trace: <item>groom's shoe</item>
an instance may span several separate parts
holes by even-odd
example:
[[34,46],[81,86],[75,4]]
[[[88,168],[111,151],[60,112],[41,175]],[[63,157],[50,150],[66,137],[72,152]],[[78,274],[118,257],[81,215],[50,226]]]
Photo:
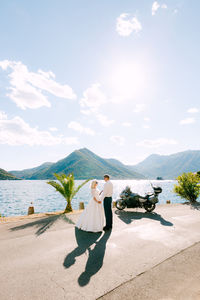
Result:
[[106,231],[111,230],[113,228],[111,227],[105,227],[107,226],[103,227],[103,230]]
[[103,227],[104,232],[105,231],[109,230],[109,228],[105,226],[106,227]]

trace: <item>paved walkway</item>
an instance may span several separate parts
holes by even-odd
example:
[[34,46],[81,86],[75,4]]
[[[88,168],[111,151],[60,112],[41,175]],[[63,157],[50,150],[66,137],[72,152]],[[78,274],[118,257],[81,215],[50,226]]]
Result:
[[[82,299],[96,299],[106,294],[107,299],[111,299],[121,293],[124,289],[115,289],[119,286],[125,284],[127,292],[134,284],[134,280],[140,280],[143,275],[137,276],[144,272],[154,272],[154,282],[144,279],[144,294],[138,289],[135,296],[127,299],[183,299],[185,298],[166,298],[165,288],[158,288],[158,298],[155,298],[154,289],[164,280],[164,276],[155,276],[160,272],[155,272],[156,268],[161,267],[163,261],[200,241],[200,211],[184,205],[169,206],[158,206],[154,214],[146,213],[141,210],[136,212],[132,210],[114,212],[114,228],[112,232],[100,233],[88,233],[77,230],[73,227],[79,214],[69,215],[60,215],[0,224],[0,299],[7,300],[25,300]],[[197,289],[193,299],[199,294]],[[183,287],[182,295],[185,296]],[[169,271],[173,272],[168,265]],[[133,294],[133,289],[129,291]],[[144,296],[148,294],[150,298]]]
[[129,300],[162,300],[200,300],[200,243],[198,243],[184,250],[161,263],[146,272],[141,274],[127,282],[121,285],[112,291],[97,299],[106,300],[120,300],[124,299]]

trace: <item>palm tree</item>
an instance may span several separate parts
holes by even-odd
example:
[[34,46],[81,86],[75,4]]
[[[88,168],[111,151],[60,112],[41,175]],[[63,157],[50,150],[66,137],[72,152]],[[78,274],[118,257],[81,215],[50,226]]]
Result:
[[47,184],[49,184],[52,186],[66,199],[67,203],[64,213],[71,212],[72,210],[71,202],[73,198],[76,194],[90,179],[87,180],[77,187],[75,187],[75,182],[74,175],[75,174],[71,173],[67,175],[63,174],[58,174],[54,173],[54,175],[60,183],[59,183],[55,181],[48,181]]

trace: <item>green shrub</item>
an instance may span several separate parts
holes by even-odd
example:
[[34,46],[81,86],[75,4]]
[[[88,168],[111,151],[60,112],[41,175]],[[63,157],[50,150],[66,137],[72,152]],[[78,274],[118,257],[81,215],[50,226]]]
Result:
[[200,178],[199,174],[190,172],[188,173],[184,173],[177,178],[178,183],[174,185],[174,192],[182,198],[186,199],[190,201],[190,203],[195,203],[200,194]]

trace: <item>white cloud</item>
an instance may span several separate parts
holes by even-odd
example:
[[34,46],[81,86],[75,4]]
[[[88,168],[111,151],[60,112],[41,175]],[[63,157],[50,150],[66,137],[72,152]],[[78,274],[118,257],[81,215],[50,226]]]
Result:
[[150,118],[149,117],[145,117],[144,120],[146,123],[146,124],[143,125],[144,130],[145,129],[149,129],[150,127],[147,123],[150,122]]
[[180,121],[180,125],[192,124],[195,123],[195,119],[193,118],[188,118],[184,119]]
[[88,109],[94,111],[98,110],[99,107],[103,104],[107,102],[105,94],[101,91],[100,86],[100,84],[96,83],[94,84],[83,92],[83,97],[80,101],[80,106]]
[[9,120],[8,118],[1,119],[0,122],[0,144],[6,144],[14,146],[17,145],[27,145],[32,146],[36,145],[49,146],[60,144],[65,144],[69,145],[74,144],[78,144],[78,139],[75,137],[68,137],[58,136],[56,137],[52,135],[49,131],[40,131],[37,127],[33,128],[21,118],[17,116]]
[[163,9],[167,9],[167,5],[164,3],[165,4],[160,4],[156,1],[154,1],[152,5],[152,16],[154,16],[159,8]]
[[161,8],[166,9],[167,9],[167,5],[166,4],[162,4],[161,7]]
[[108,119],[109,118],[105,115],[99,113],[99,114],[96,115],[97,120],[99,121],[102,126],[107,127],[113,124],[114,122],[114,120]]
[[189,113],[198,113],[199,111],[200,110],[194,107],[191,108],[186,111]]
[[149,117],[145,117],[144,120],[145,122],[149,122],[150,120],[150,118]]
[[141,31],[142,30],[142,26],[137,17],[130,17],[130,14],[124,13],[117,18],[116,27],[116,31],[117,31],[119,35],[124,36],[129,36],[132,32],[137,33]]
[[121,136],[116,136],[118,135],[114,136],[111,136],[110,138],[111,142],[112,142],[120,146],[123,146],[125,142],[125,138]]
[[72,121],[68,124],[68,128],[72,129],[81,133],[84,133],[90,135],[95,135],[94,129],[93,131],[92,129],[85,127],[84,127],[78,122]]
[[138,104],[135,106],[135,110],[134,108],[133,112],[138,113],[139,113],[145,110],[146,107],[145,104]]
[[154,1],[152,5],[152,15],[155,15],[156,11],[158,10],[160,6],[157,1]]
[[3,69],[1,70],[6,70],[9,66],[10,65],[10,61],[6,60],[2,61],[0,61],[0,67]]
[[127,127],[131,127],[132,125],[132,123],[128,122],[124,122],[123,121],[122,126]]
[[91,110],[80,110],[81,113],[87,116],[91,114]]
[[1,111],[0,112],[0,120],[8,119],[7,118],[7,116],[5,112]]
[[0,62],[0,67],[4,70],[11,70],[9,74],[10,82],[9,93],[6,95],[15,102],[17,106],[23,109],[29,108],[34,109],[44,106],[48,107],[52,106],[48,100],[47,96],[42,93],[47,92],[57,97],[67,99],[75,99],[76,95],[75,94],[70,86],[66,84],[62,85],[54,80],[56,76],[51,71],[47,72],[40,70],[36,72],[29,72],[28,67],[21,62],[18,62],[5,60]]
[[55,132],[59,130],[55,127],[50,127],[49,130],[53,132]]
[[153,148],[157,148],[167,145],[176,145],[177,143],[177,141],[173,139],[161,138],[159,139],[146,139],[135,144],[138,146]]
[[145,129],[149,129],[150,127],[151,126],[144,124],[146,125],[143,125],[144,130]]
[[84,108],[82,110],[81,108],[81,113],[87,116],[91,115],[92,116],[98,120],[101,125],[107,127],[114,123],[114,120],[110,120],[107,116],[101,113],[100,112],[100,107],[105,104],[109,101],[106,96],[101,89],[100,90],[101,85],[97,83],[95,83],[90,87],[83,92],[83,97],[80,101],[80,106]]

